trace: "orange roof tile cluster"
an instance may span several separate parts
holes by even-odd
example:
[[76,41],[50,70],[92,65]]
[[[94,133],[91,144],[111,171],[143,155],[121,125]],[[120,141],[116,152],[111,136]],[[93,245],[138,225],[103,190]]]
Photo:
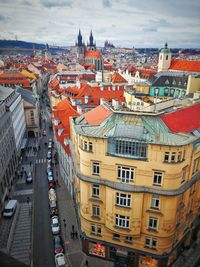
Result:
[[200,61],[196,61],[182,60],[172,60],[171,63],[170,68],[168,69],[173,70],[185,71],[196,72],[200,72]]
[[86,69],[89,69],[94,70],[95,68],[94,64],[89,63],[85,63],[84,65],[83,63],[83,67]]
[[114,72],[114,73],[111,77],[111,82],[114,83],[127,83],[127,79],[126,81],[118,72]]
[[98,51],[85,51],[84,56],[90,58],[101,58],[101,53]]
[[110,110],[103,105],[101,105],[85,113],[84,116],[85,119],[89,125],[98,125],[111,115],[113,113]]
[[53,110],[53,115],[54,119],[61,121],[59,125],[54,125],[55,132],[58,133],[58,129],[62,129],[63,128],[64,130],[60,136],[57,135],[58,138],[59,136],[59,141],[61,141],[61,144],[64,140],[64,137],[69,137],[70,135],[70,126],[69,119],[72,115],[74,117],[79,116],[78,112],[72,107],[70,102],[66,99],[64,99],[57,104]]
[[[100,99],[102,98],[106,100],[118,99],[120,101],[124,101],[124,85],[113,86],[104,86],[102,91],[101,86],[97,86],[93,87],[86,83],[82,83],[81,82],[80,87],[78,94],[73,98],[76,99],[82,99],[82,102],[84,102],[85,95],[86,96],[88,96],[88,105],[99,105]],[[115,90],[113,90],[113,87],[115,87]]]

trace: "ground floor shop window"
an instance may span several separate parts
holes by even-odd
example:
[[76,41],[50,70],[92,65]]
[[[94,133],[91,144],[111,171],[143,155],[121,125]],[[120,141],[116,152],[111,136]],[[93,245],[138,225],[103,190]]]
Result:
[[102,257],[104,258],[106,257],[105,250],[105,246],[99,243],[89,243],[89,254],[96,256]]

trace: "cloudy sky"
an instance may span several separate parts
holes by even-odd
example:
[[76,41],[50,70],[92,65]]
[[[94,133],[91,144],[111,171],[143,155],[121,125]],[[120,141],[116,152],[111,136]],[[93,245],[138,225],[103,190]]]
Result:
[[106,40],[114,43],[114,45],[121,47],[162,47],[166,40],[170,47],[185,47],[200,48],[200,0],[0,0],[0,39],[14,39],[44,43],[67,46],[75,43],[79,27],[80,27],[84,41],[87,41],[91,28],[98,46],[102,46]]

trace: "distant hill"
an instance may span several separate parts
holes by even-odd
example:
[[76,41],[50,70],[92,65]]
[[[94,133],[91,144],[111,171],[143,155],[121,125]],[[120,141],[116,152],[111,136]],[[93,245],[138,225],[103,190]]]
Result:
[[[6,54],[17,53],[17,51],[18,47],[21,54],[21,49],[30,49],[30,51],[23,51],[23,54],[30,54],[34,46],[34,49],[39,50],[44,50],[46,49],[46,45],[44,44],[40,44],[31,42],[12,40],[0,40],[0,54]],[[66,49],[58,47],[49,47],[50,52],[53,54],[58,51],[66,51]],[[11,53],[12,47],[15,51],[16,52],[12,51]],[[8,49],[11,49],[9,52]],[[3,50],[4,49],[6,50]]]
[[24,41],[8,40],[0,40],[0,47],[3,48],[20,48],[33,49],[33,45],[34,45],[36,50],[37,49],[44,50],[45,49],[45,45],[44,44],[40,44],[29,42]]

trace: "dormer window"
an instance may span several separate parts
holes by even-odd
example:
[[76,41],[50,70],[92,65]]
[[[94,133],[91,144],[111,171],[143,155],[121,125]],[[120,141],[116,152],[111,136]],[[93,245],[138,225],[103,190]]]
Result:
[[166,85],[169,85],[169,81],[168,78],[165,82]]

